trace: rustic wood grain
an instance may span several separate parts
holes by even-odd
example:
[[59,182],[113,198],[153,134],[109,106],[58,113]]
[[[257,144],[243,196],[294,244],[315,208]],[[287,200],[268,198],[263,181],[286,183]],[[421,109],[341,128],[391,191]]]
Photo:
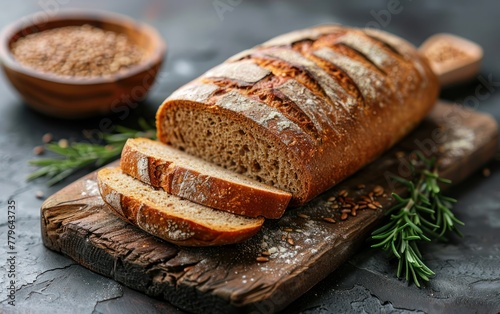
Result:
[[[417,150],[438,155],[441,165],[441,173],[456,183],[463,180],[491,157],[496,151],[498,132],[496,122],[487,115],[471,112],[457,106],[438,104],[427,120],[416,130],[393,149],[336,187],[328,191],[301,208],[290,210],[280,220],[268,220],[260,233],[246,243],[216,248],[181,248],[159,240],[117,218],[105,205],[98,194],[95,179],[95,172],[71,184],[46,200],[41,209],[42,240],[48,248],[63,253],[89,269],[150,295],[166,300],[188,311],[210,313],[240,312],[269,313],[279,311],[332,272],[353,253],[383,216],[384,211],[393,204],[389,191],[404,193],[401,185],[394,185],[388,174],[405,175],[408,156]],[[369,193],[377,184],[385,188],[385,195],[374,198],[382,204],[382,209],[362,209],[342,222],[340,209],[334,209],[328,199],[345,189],[354,200]],[[255,260],[263,250],[278,251],[271,255],[269,262],[259,263]],[[326,222],[322,217],[332,217],[336,223]],[[405,157],[397,158],[401,153],[405,151]],[[366,188],[360,189],[358,184],[364,184]]]

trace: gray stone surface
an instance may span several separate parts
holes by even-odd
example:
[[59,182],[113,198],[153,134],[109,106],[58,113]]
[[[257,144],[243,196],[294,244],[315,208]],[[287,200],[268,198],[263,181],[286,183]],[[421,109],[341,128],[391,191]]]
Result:
[[[147,100],[127,117],[117,115],[112,118],[115,123],[133,125],[139,116],[153,117],[157,107],[173,90],[236,53],[284,32],[325,22],[337,22],[355,26],[384,24],[382,28],[418,44],[434,33],[448,32],[463,36],[481,44],[485,53],[481,77],[492,81],[490,95],[478,101],[476,110],[490,113],[500,121],[500,64],[497,59],[500,43],[498,38],[500,3],[496,1],[453,2],[449,1],[400,1],[401,13],[380,16],[388,7],[385,1],[356,2],[326,1],[225,1],[106,1],[54,0],[29,2],[13,1],[5,2],[0,11],[0,28],[29,13],[45,9],[49,12],[78,7],[116,11],[150,23],[160,31],[169,44],[167,61],[162,69],[158,83]],[[34,196],[37,191],[42,191],[46,197],[86,172],[81,172],[59,185],[47,187],[43,179],[27,183],[25,178],[34,169],[26,164],[33,157],[32,148],[41,143],[41,135],[50,131],[57,138],[81,139],[81,130],[98,128],[99,118],[72,122],[45,117],[27,108],[1,75],[0,85],[0,313],[183,313],[170,305],[146,296],[87,270],[68,259],[44,248],[40,238],[39,225],[39,209],[42,202]],[[500,311],[500,180],[500,155],[488,165],[492,176],[485,177],[478,173],[451,191],[452,195],[460,200],[455,210],[459,218],[466,222],[463,239],[453,237],[449,243],[428,245],[425,250],[425,257],[438,276],[421,290],[394,277],[394,265],[388,262],[384,254],[370,249],[368,244],[339,269],[291,305],[285,313],[494,313]],[[16,307],[8,306],[6,298],[8,284],[7,245],[7,208],[9,199],[16,201]],[[481,83],[480,79],[443,90],[442,98],[459,102],[468,99],[468,106],[477,105],[471,101]],[[216,11],[216,3],[227,3],[226,11]]]

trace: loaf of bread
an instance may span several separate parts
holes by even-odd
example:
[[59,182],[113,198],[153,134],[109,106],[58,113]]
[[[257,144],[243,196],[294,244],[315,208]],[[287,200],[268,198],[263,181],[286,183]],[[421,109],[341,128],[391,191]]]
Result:
[[215,165],[159,142],[143,138],[128,139],[123,149],[120,164],[123,172],[145,183],[162,189],[169,193],[205,206],[251,217],[280,218],[283,214],[291,198],[291,194]]
[[259,231],[265,218],[251,218],[217,210],[194,203],[169,194],[162,190],[157,190],[153,187],[131,177],[125,174],[118,168],[104,168],[98,172],[98,185],[100,193],[103,199],[118,216],[147,232],[153,235],[172,243],[184,246],[215,246],[241,242],[251,237]]
[[382,31],[327,25],[294,32],[278,37],[235,56],[179,89],[166,99],[157,112],[157,127],[159,140],[181,150],[264,183],[292,193],[291,206],[301,205],[336,184],[374,159],[403,137],[419,123],[435,103],[439,88],[438,81],[425,60],[412,45],[401,39]]

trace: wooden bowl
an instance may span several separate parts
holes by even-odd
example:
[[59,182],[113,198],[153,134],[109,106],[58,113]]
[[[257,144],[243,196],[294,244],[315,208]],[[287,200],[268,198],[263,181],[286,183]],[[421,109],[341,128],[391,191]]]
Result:
[[[28,105],[40,112],[60,118],[74,119],[106,114],[113,112],[127,112],[145,98],[157,75],[163,61],[166,50],[166,44],[156,30],[146,24],[138,23],[127,17],[118,14],[98,11],[63,11],[52,16],[45,12],[41,12],[24,18],[6,27],[0,35],[0,56],[3,69],[7,77]],[[102,29],[125,34],[129,40],[140,47],[145,55],[142,62],[123,71],[100,77],[73,77],[59,76],[55,74],[41,72],[17,62],[11,51],[12,44],[21,37],[46,30],[67,26],[78,26],[88,24]]]
[[[434,35],[429,38],[420,46],[419,51],[426,56],[435,74],[437,75],[442,86],[458,83],[469,80],[478,75],[483,55],[483,49],[477,44],[464,38],[455,35],[444,33]],[[443,49],[446,48],[446,55],[435,54],[435,52]],[[444,58],[435,59],[436,55]],[[459,54],[459,57],[452,55]]]

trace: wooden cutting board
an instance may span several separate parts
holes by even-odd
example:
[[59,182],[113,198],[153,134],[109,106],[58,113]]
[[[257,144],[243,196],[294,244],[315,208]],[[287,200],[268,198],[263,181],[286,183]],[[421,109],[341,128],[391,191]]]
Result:
[[[381,219],[385,210],[394,205],[389,192],[405,193],[403,188],[390,179],[390,174],[406,175],[409,154],[418,150],[426,154],[433,153],[439,157],[443,175],[458,184],[495,154],[498,137],[497,124],[489,116],[440,102],[421,126],[389,152],[342,183],[300,208],[289,210],[280,220],[268,220],[259,234],[243,244],[209,248],[185,248],[172,245],[155,238],[117,218],[102,201],[97,190],[95,171],[69,185],[46,200],[41,209],[42,240],[48,248],[63,253],[89,269],[149,295],[163,299],[188,311],[208,313],[241,312],[269,313],[281,310],[333,271],[353,253]],[[337,201],[327,201],[332,196],[338,197],[343,189],[355,201],[369,194],[378,184],[385,190],[373,199],[381,204],[383,208],[358,210],[356,216],[350,215],[342,221],[340,209],[336,208]],[[265,250],[272,252],[268,262],[259,263],[255,259]],[[331,218],[337,222],[325,221],[324,217]]]

